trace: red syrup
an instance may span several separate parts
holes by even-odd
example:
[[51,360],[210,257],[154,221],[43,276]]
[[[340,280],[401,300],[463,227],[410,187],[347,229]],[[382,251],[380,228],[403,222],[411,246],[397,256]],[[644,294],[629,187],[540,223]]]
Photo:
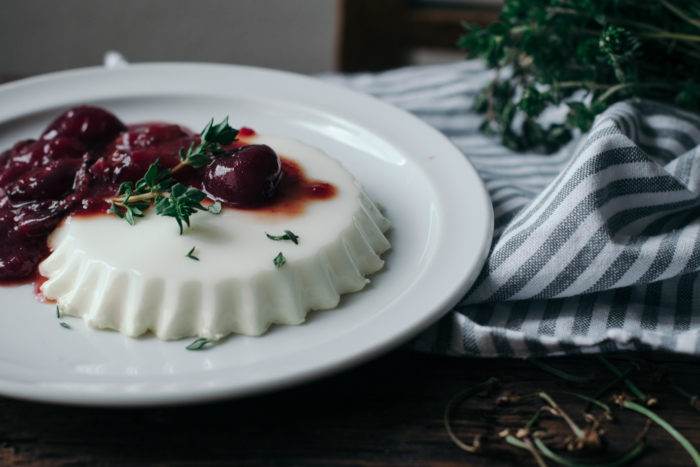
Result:
[[[201,142],[199,135],[182,126],[159,122],[148,122],[127,126],[111,113],[98,107],[84,105],[69,109],[51,123],[38,140],[20,141],[7,151],[0,153],[0,287],[34,283],[37,298],[43,302],[51,302],[38,290],[46,279],[38,273],[38,265],[51,253],[46,239],[67,217],[106,215],[111,203],[105,200],[115,196],[121,183],[141,179],[150,165],[159,159],[161,170],[174,167],[180,163],[179,150]],[[332,184],[307,179],[302,168],[293,161],[274,154],[273,163],[261,164],[253,158],[246,168],[230,176],[246,188],[237,199],[219,198],[225,208],[257,211],[273,215],[295,216],[303,213],[307,203],[333,198],[337,190]],[[244,139],[256,135],[252,129],[243,127],[239,131],[239,140],[224,148],[227,152],[225,156],[217,156],[209,166],[197,169],[187,166],[172,175],[177,182],[200,189],[207,185],[207,172],[215,162],[238,157],[238,152],[253,153],[260,150],[260,145],[252,145]],[[256,176],[267,183],[262,185],[251,179]],[[254,192],[251,198],[247,190]]]

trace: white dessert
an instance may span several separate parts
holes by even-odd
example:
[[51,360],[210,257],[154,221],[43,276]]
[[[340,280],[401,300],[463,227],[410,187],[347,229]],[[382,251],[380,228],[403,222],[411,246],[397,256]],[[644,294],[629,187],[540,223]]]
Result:
[[[40,287],[46,297],[57,301],[61,313],[82,318],[93,328],[117,330],[129,336],[139,336],[151,330],[159,339],[168,340],[194,336],[215,339],[234,333],[256,336],[262,334],[272,324],[296,325],[303,322],[308,311],[330,309],[337,306],[341,294],[358,291],[369,282],[366,276],[380,270],[385,262],[378,256],[391,247],[384,235],[390,225],[353,177],[336,161],[317,149],[290,139],[258,135],[253,142],[271,146],[279,155],[293,160],[304,169],[308,178],[329,182],[337,188],[337,194],[332,199],[308,202],[302,215],[291,216],[279,213],[225,209],[219,214],[198,213],[191,217],[191,225],[181,236],[173,219],[155,215],[152,208],[133,226],[114,216],[75,217],[69,219],[50,236],[49,245],[54,251],[39,267],[40,273],[49,279]],[[300,237],[298,246],[289,241],[272,241],[264,234],[281,235],[288,229]],[[277,269],[272,261],[282,251],[287,263]],[[199,261],[186,257],[193,246]]]

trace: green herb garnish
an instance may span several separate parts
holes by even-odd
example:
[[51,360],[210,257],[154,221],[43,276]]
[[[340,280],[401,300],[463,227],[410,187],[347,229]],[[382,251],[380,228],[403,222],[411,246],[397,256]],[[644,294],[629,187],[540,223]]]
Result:
[[60,318],[60,311],[58,305],[56,307],[56,314],[57,318]]
[[71,326],[64,322],[60,322],[59,324],[64,328],[68,329],[72,329]]
[[275,236],[269,235],[266,231],[265,233],[268,238],[275,241],[289,240],[298,245],[298,239],[299,237],[294,234],[290,231],[288,230],[284,230],[285,234],[280,236]]
[[135,218],[144,216],[143,211],[154,205],[156,214],[175,218],[182,235],[183,231],[183,222],[190,227],[189,217],[199,210],[217,214],[223,209],[218,201],[207,208],[200,204],[207,196],[201,191],[175,182],[171,175],[187,165],[197,168],[208,164],[212,156],[223,153],[222,145],[230,145],[235,139],[239,131],[228,126],[228,117],[215,126],[212,119],[201,133],[201,144],[194,148],[194,142],[186,152],[184,147],[180,149],[181,163],[172,169],[160,170],[160,160],[156,160],[149,168],[143,178],[135,183],[125,181],[120,186],[116,197],[109,200],[112,204],[108,212],[126,220],[131,225],[135,225]]
[[191,247],[193,248],[187,253],[186,257],[190,258],[194,260],[199,261],[199,258],[193,255],[193,253],[195,249],[195,247]]
[[200,134],[201,138],[201,144],[195,148],[193,142],[186,152],[184,147],[180,149],[179,154],[183,161],[170,171],[173,173],[185,166],[190,165],[195,168],[206,166],[211,160],[211,155],[218,155],[224,152],[221,146],[229,145],[236,140],[239,130],[233,128],[228,125],[228,116],[220,123],[214,126],[214,119],[211,120]]
[[273,261],[276,268],[279,268],[286,263],[286,260],[281,251]]
[[196,340],[191,344],[186,347],[187,350],[199,350],[203,348],[206,344],[213,342],[213,339],[204,338],[200,338]]
[[[689,110],[700,109],[700,10],[698,3],[673,0],[598,0],[578,1],[544,0],[533,2],[525,0],[506,0],[498,22],[484,28],[474,25],[466,25],[469,34],[460,39],[459,46],[469,53],[468,58],[482,58],[490,68],[496,68],[495,79],[484,88],[474,103],[475,110],[487,116],[480,129],[487,134],[498,134],[506,147],[520,151],[537,147],[552,153],[571,139],[573,129],[589,130],[595,117],[615,102],[632,97],[642,97],[670,101]],[[548,105],[558,105],[581,89],[588,93],[586,104],[579,102],[568,103],[569,111],[565,122],[544,128],[538,118]],[[499,77],[498,71],[505,66],[513,67],[507,78]]]

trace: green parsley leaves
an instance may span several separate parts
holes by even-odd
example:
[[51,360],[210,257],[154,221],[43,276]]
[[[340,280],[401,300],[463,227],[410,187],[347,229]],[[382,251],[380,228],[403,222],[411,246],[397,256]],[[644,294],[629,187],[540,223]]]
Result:
[[239,131],[228,126],[228,117],[217,125],[211,120],[201,133],[201,144],[194,148],[194,142],[187,151],[182,147],[179,152],[183,161],[174,168],[161,170],[159,159],[150,166],[143,178],[135,183],[127,182],[121,184],[116,197],[109,200],[112,204],[108,212],[126,220],[131,225],[135,225],[135,218],[144,216],[143,211],[154,205],[156,214],[175,218],[181,234],[183,233],[183,223],[190,227],[190,216],[199,211],[207,211],[214,214],[221,212],[222,207],[219,201],[206,208],[200,204],[207,197],[202,191],[175,182],[171,175],[186,165],[190,165],[196,168],[206,166],[214,155],[221,154],[224,150],[220,147],[228,145],[235,141]]
[[273,261],[274,264],[276,268],[279,268],[286,263],[286,260],[281,251]]
[[299,237],[290,231],[288,230],[284,230],[285,234],[280,236],[275,236],[269,235],[266,231],[265,233],[268,238],[275,241],[289,240],[298,245],[298,241]]

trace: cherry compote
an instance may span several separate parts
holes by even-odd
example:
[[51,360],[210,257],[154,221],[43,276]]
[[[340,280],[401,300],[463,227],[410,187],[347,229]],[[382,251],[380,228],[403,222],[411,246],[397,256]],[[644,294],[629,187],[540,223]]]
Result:
[[[106,200],[115,196],[122,182],[135,182],[143,177],[151,164],[160,161],[160,169],[173,168],[182,162],[179,152],[181,148],[197,147],[201,142],[200,136],[181,126],[164,123],[149,123],[127,126],[107,110],[95,106],[83,105],[68,110],[53,121],[37,140],[20,141],[7,151],[0,153],[0,284],[14,284],[38,280],[37,266],[50,254],[46,239],[67,216],[106,215],[111,204]],[[236,209],[273,209],[277,213],[293,215],[303,212],[304,203],[333,196],[335,188],[327,183],[306,180],[300,167],[293,162],[279,157],[269,146],[248,144],[245,139],[256,136],[253,130],[242,127],[238,140],[223,148],[224,152],[213,157],[207,166],[196,169],[186,166],[172,175],[178,183],[204,189],[211,198]]]

